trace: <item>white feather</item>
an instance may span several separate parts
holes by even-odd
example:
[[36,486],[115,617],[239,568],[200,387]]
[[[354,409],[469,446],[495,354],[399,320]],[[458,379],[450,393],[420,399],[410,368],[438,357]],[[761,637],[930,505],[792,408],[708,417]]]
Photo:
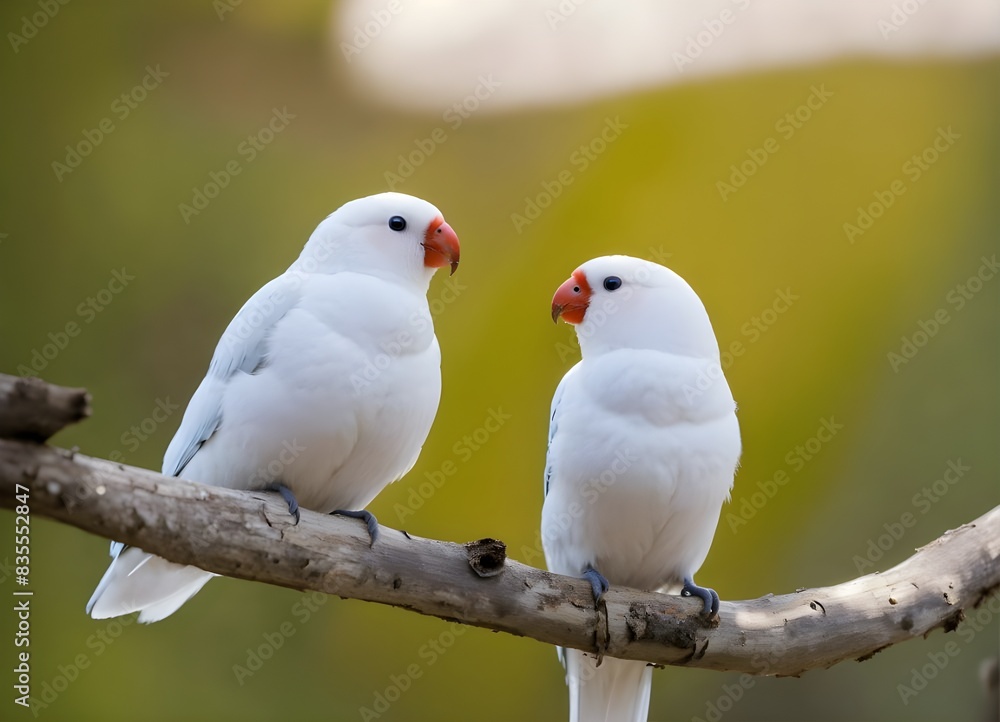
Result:
[[575,650],[565,650],[567,681],[570,691],[570,722],[643,722],[647,719],[652,678],[652,667],[643,662],[616,659],[605,656],[598,668],[594,656]]
[[[323,221],[289,270],[263,287],[241,309],[221,337],[206,376],[192,398],[164,458],[163,473],[199,482],[237,489],[262,489],[277,481],[290,488],[303,508],[327,513],[337,509],[361,510],[388,484],[403,476],[414,464],[434,419],[440,398],[440,352],[425,295],[435,269],[424,266],[424,232],[441,214],[433,205],[407,195],[387,193],[350,202]],[[140,610],[140,621],[154,622],[174,612],[214,575],[194,567],[173,564],[135,548],[112,549],[115,558],[86,608],[97,619]],[[399,215],[408,221],[404,231],[390,230],[387,219]]]
[[134,547],[128,547],[120,551],[105,574],[87,605],[87,612],[95,619],[105,619],[140,611],[139,621],[144,623],[156,621],[172,613],[215,575],[193,567],[174,564]]
[[[546,470],[546,495],[542,517],[542,540],[549,568],[555,572],[578,577],[591,566],[613,583],[645,590],[675,591],[698,571],[708,553],[722,506],[730,491],[741,448],[735,403],[719,365],[718,347],[708,316],[694,291],[676,274],[656,264],[621,256],[598,258],[581,266],[593,292],[586,316],[578,329],[583,359],[565,375],[554,396]],[[644,720],[649,703],[651,673],[644,663],[609,659],[595,668],[593,658],[568,649],[564,654],[571,700],[571,720]],[[601,283],[612,274],[625,281],[617,291],[606,291]],[[591,311],[604,308],[604,317]]]

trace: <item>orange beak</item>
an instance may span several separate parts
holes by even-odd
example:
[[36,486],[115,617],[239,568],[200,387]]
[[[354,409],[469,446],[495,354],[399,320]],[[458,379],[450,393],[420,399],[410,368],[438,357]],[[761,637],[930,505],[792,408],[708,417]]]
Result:
[[439,268],[450,264],[452,275],[458,268],[460,256],[460,245],[458,237],[450,225],[439,215],[427,228],[422,245],[425,250],[424,257],[424,266],[430,268]]
[[557,290],[552,300],[552,318],[555,323],[561,316],[564,321],[573,324],[582,324],[591,296],[591,289],[582,270],[577,269],[568,280],[563,283]]

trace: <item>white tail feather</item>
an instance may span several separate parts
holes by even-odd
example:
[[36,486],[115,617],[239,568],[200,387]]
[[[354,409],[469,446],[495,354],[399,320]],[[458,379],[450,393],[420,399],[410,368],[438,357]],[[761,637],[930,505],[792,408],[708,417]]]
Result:
[[203,587],[205,583],[215,575],[192,566],[179,565],[147,553],[135,547],[121,548],[112,546],[112,553],[115,557],[87,605],[87,612],[95,619],[104,619],[140,611],[139,622],[146,623],[158,621],[170,615]]
[[651,692],[652,668],[644,662],[624,660],[605,657],[598,668],[594,656],[575,650],[566,649],[562,651],[567,673],[567,683],[570,693],[570,722],[646,722]]

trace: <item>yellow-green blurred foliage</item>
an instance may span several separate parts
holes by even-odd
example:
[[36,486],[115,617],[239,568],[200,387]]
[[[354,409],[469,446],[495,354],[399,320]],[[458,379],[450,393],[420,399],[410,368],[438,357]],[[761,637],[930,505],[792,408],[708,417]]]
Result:
[[[1000,60],[893,65],[859,60],[649,91],[578,107],[470,117],[455,130],[438,115],[408,115],[369,103],[347,79],[326,37],[328,10],[322,1],[240,7],[220,22],[210,2],[66,5],[27,46],[3,49],[2,204],[0,208],[0,370],[14,374],[71,321],[83,329],[40,373],[51,381],[90,389],[95,415],[54,441],[103,458],[117,451],[130,464],[156,469],[182,412],[149,429],[158,401],[184,404],[202,377],[219,334],[246,298],[291,262],[316,224],[344,201],[386,189],[385,175],[438,126],[448,138],[397,190],[425,197],[441,208],[463,242],[462,266],[450,287],[441,273],[430,290],[443,354],[444,391],[438,418],[416,467],[370,507],[385,525],[444,540],[501,537],[513,557],[542,567],[537,535],[549,399],[558,380],[577,358],[571,328],[549,320],[550,295],[577,265],[596,254],[625,253],[661,260],[691,281],[710,311],[721,346],[743,344],[726,371],[739,404],[745,451],[733,494],[699,580],[731,600],[852,579],[870,545],[907,511],[917,520],[867,572],[890,567],[919,546],[1000,503],[998,476],[998,279],[989,280],[960,308],[951,293],[997,252]],[[555,652],[536,642],[471,628],[456,637],[448,623],[372,604],[330,598],[303,621],[302,593],[229,579],[216,580],[173,617],[150,627],[91,621],[82,608],[107,565],[107,541],[36,517],[33,528],[33,693],[54,683],[61,690],[41,719],[357,719],[412,664],[421,672],[380,720],[524,720],[565,718],[566,694]],[[997,620],[969,640],[940,633],[797,679],[760,679],[723,717],[727,720],[977,719],[985,702],[977,676],[981,659],[997,651]],[[651,720],[703,718],[737,676],[672,668],[655,672]],[[235,157],[244,170],[187,224],[177,207]],[[57,180],[52,164],[106,116],[116,127],[77,169]],[[961,652],[906,706],[898,689],[952,638]],[[849,242],[843,226],[899,178],[906,190],[864,234]],[[236,150],[278,107],[296,117],[251,163]],[[717,185],[770,137],[780,146],[740,189],[723,200]],[[894,369],[887,357],[942,308],[949,319],[912,359]],[[233,669],[288,621],[294,631],[261,669],[239,683]],[[123,120],[111,106],[155,65],[170,74]],[[565,170],[573,179],[535,221],[516,229],[512,218]],[[816,85],[833,95],[789,138],[775,124],[806,101]],[[608,118],[628,126],[586,169],[571,156],[598,135]],[[940,127],[959,136],[916,180],[902,166],[933,143]],[[972,468],[933,504],[916,498],[957,460]],[[78,308],[123,270],[135,278],[97,314]],[[825,418],[843,427],[804,465],[789,457],[815,434]],[[474,452],[464,444],[494,409],[511,417]],[[752,326],[779,291],[797,298],[763,333]],[[449,459],[459,470],[420,505],[416,489]],[[752,495],[781,469],[791,480],[750,516]],[[0,10],[0,29],[16,31],[35,6],[21,1]],[[3,513],[0,559],[11,559],[11,514]],[[4,641],[3,669],[13,664],[13,646]],[[129,431],[147,419],[143,441]]]

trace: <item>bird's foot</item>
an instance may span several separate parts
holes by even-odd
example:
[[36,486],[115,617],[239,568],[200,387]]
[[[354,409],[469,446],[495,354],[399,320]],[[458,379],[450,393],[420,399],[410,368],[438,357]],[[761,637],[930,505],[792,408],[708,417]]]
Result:
[[330,514],[365,520],[367,526],[367,530],[370,538],[370,547],[372,547],[377,540],[380,534],[378,521],[374,515],[366,510],[335,510]]
[[703,614],[713,618],[718,614],[720,601],[718,594],[711,588],[698,587],[691,577],[685,577],[681,592],[681,596],[688,597],[694,596],[700,598],[704,603]]
[[279,493],[287,504],[289,513],[294,517],[296,526],[300,520],[300,515],[298,502],[290,488],[279,482],[273,482],[264,488],[268,491],[275,491]]
[[584,571],[582,577],[590,582],[595,603],[598,604],[601,600],[605,592],[609,589],[610,585],[607,579],[599,572],[591,566],[589,564]]
[[597,628],[595,633],[596,645],[596,666],[600,666],[602,662],[610,640],[607,605],[603,603],[603,597],[610,587],[608,580],[592,566],[588,565],[581,576],[590,582],[597,614]]

